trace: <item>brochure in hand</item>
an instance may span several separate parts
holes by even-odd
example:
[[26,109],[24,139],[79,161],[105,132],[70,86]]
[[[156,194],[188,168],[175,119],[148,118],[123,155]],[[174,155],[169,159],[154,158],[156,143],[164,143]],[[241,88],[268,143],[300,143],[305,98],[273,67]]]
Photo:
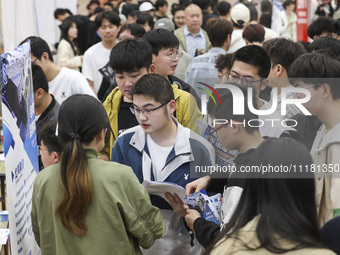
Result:
[[185,202],[188,204],[189,208],[197,210],[205,220],[211,221],[218,225],[220,225],[221,221],[220,213],[221,201],[221,196],[220,194],[214,195],[216,196],[209,197],[204,189],[184,198]]

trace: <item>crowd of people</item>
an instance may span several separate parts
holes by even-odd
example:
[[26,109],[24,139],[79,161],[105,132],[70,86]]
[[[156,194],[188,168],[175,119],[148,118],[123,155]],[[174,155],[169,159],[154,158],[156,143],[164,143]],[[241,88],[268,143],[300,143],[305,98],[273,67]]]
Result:
[[[88,3],[89,16],[73,15],[68,9],[57,9],[54,14],[60,22],[61,36],[55,57],[42,37],[30,36],[20,43],[30,42],[40,172],[34,183],[31,218],[35,238],[43,254],[280,254],[340,254],[340,108],[340,21],[332,18],[339,9],[325,0],[316,10],[318,17],[308,27],[308,35],[313,43],[297,42],[295,4],[294,0],[284,0],[278,23],[268,24],[268,17],[272,16],[272,1],[237,1],[231,4],[227,1],[185,0],[171,6],[172,20],[169,15],[167,0],[139,2],[138,6],[128,1],[109,1],[102,6],[95,0]],[[144,181],[169,182],[183,187],[187,196],[205,189],[210,194],[222,193],[221,225],[203,218],[199,212],[185,204],[176,193],[165,192],[163,197],[148,194],[142,185]],[[232,163],[237,173],[224,173],[217,178],[206,174],[194,177],[195,166],[214,167],[222,146],[223,150],[237,150],[238,154]],[[288,173],[244,174],[239,171],[246,166],[278,166],[296,169]],[[218,148],[203,136],[202,126],[211,125],[210,135],[222,145]]]

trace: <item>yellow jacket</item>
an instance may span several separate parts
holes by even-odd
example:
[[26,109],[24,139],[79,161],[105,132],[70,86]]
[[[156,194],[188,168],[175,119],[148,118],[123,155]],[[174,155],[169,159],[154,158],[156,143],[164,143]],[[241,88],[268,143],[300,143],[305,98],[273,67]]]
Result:
[[[176,99],[177,108],[175,113],[177,121],[183,126],[189,128],[197,133],[198,133],[197,118],[202,119],[202,114],[197,106],[196,101],[191,94],[178,88],[177,85],[172,85],[175,99]],[[106,155],[111,159],[111,151],[116,139],[118,136],[118,113],[123,95],[117,86],[108,96],[103,104],[104,107],[108,115],[111,127],[115,136],[110,135],[109,143],[105,142],[104,146],[99,154],[102,155]]]

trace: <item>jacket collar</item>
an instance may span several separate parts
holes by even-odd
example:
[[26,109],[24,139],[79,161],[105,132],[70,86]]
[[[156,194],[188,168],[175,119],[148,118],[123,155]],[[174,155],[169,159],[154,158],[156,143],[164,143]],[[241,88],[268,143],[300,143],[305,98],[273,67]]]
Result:
[[321,126],[319,131],[318,132],[318,133],[321,132],[324,134],[322,138],[321,143],[317,151],[320,151],[326,148],[331,144],[336,143],[340,143],[340,123],[338,123],[335,127],[326,133],[326,127],[323,125]]
[[[172,117],[172,119],[175,123],[177,126],[177,133],[175,142],[174,147],[174,156],[177,156],[183,154],[191,154],[193,160],[193,156],[191,152],[190,141],[190,130],[186,128],[185,128],[178,122],[176,118]],[[130,141],[130,146],[135,147],[133,148],[137,149],[141,154],[144,149],[146,145],[146,135],[140,126],[137,126],[135,132]]]

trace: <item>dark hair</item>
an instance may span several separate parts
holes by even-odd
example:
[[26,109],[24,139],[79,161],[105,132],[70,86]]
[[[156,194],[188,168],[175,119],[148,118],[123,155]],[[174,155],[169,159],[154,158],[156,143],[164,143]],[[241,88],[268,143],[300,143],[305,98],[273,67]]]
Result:
[[265,27],[270,28],[271,28],[271,21],[272,17],[270,13],[262,13],[261,17],[260,18],[259,23]]
[[217,5],[217,11],[218,15],[225,16],[229,13],[231,8],[231,4],[228,2],[224,1],[220,1]]
[[151,47],[147,42],[142,39],[126,39],[114,46],[110,55],[110,65],[113,70],[118,73],[125,72],[131,72],[144,67],[148,70],[152,62],[152,51]]
[[206,26],[206,30],[210,41],[213,47],[222,47],[228,37],[233,31],[233,27],[231,23],[230,22],[223,19],[215,18],[210,18],[207,22]]
[[132,99],[134,95],[142,95],[147,96],[160,103],[163,104],[172,100],[174,100],[174,96],[173,89],[169,81],[165,78],[160,75],[156,74],[147,74],[145,75],[144,75],[134,84],[129,93],[132,97]]
[[96,8],[93,13],[93,15],[96,14],[100,13],[105,12],[105,9],[101,7],[96,7]]
[[136,23],[142,25],[146,24],[147,23],[148,23],[152,30],[154,26],[154,22],[155,23],[152,16],[148,13],[141,13],[137,15],[137,19]]
[[135,5],[131,4],[127,4],[127,3],[123,5],[122,10],[122,14],[124,14],[127,18],[129,15],[136,16],[137,16],[137,13],[139,13],[137,9],[136,10]]
[[265,34],[265,30],[263,26],[259,24],[248,24],[244,29],[242,35],[243,39],[245,39],[249,41],[251,43],[257,42],[262,43],[264,40]]
[[[247,87],[241,86],[237,84],[233,83],[228,83],[235,86],[239,88],[242,92],[244,96],[244,103],[243,101],[244,109],[244,114],[240,115],[234,113],[234,100],[233,93],[228,89],[216,89],[217,93],[220,97],[223,105],[215,105],[214,99],[211,97],[208,103],[208,114],[217,119],[224,119],[229,121],[232,120],[237,120],[237,122],[245,122],[244,127],[247,133],[252,134],[256,131],[259,131],[259,127],[255,125],[254,126],[250,126],[247,124],[249,120],[258,119],[258,115],[251,112],[248,106],[248,96]],[[253,90],[252,96],[253,96],[252,100],[253,104],[256,104],[256,97],[254,92],[254,88],[248,87]]]
[[72,42],[70,39],[68,35],[68,32],[72,25],[77,23],[68,19],[65,19],[59,27],[61,31],[61,39],[63,39],[67,41],[70,44],[75,56],[80,54],[79,53],[77,50],[77,42],[76,37]]
[[333,25],[334,21],[333,19],[329,17],[321,16],[309,25],[307,31],[308,37],[311,37],[309,38],[314,39],[314,36],[320,36],[324,32],[332,34],[334,29]]
[[160,50],[164,49],[179,48],[179,42],[176,36],[171,32],[165,29],[160,28],[160,29],[151,30],[146,33],[143,37],[143,39],[149,43],[151,45],[153,54],[158,55]]
[[146,33],[144,28],[139,24],[133,23],[129,24],[126,24],[122,26],[117,35],[117,39],[119,37],[121,33],[127,30],[130,31],[131,35],[132,35],[136,38],[142,38],[145,33]]
[[[308,170],[302,177],[299,172],[290,174],[292,178],[250,178],[246,179],[242,195],[235,211],[229,222],[216,240],[215,244],[227,234],[227,238],[232,237],[238,238],[238,233],[240,229],[257,216],[259,217],[255,233],[259,241],[259,245],[250,247],[249,244],[243,242],[244,249],[255,250],[263,248],[273,253],[283,253],[308,247],[312,248],[324,248],[320,240],[320,235],[317,223],[317,214],[316,209],[314,175]],[[281,139],[271,138],[262,143],[253,154],[250,166],[277,166],[306,165],[310,166],[313,162],[308,150],[302,144],[292,139]],[[281,238],[288,241],[293,245],[283,247],[277,242]],[[208,254],[208,250],[203,254]]]
[[68,9],[57,8],[54,12],[54,14],[55,20],[56,18],[57,20],[59,15],[63,15],[67,13],[71,15],[71,16],[73,15],[71,11]]
[[316,85],[313,87],[316,91],[323,83],[327,83],[330,87],[330,89],[333,99],[340,99],[340,88],[339,84],[340,72],[340,62],[334,58],[329,55],[322,54],[318,53],[307,53],[297,58],[292,64],[288,74],[291,84],[295,85],[298,82],[303,82],[307,84],[316,84],[320,83],[320,85]]
[[158,7],[163,7],[164,5],[168,6],[168,2],[165,0],[157,0],[155,4],[155,9],[157,10],[160,8]]
[[62,147],[62,151],[60,169],[60,183],[64,192],[63,199],[57,208],[56,213],[60,215],[61,220],[66,229],[78,236],[83,236],[87,230],[87,226],[85,220],[87,210],[92,200],[92,189],[91,178],[85,151],[82,145],[89,145],[102,130],[109,127],[109,122],[107,114],[101,103],[94,97],[87,95],[73,95],[65,100],[60,108],[58,119],[58,134]]
[[295,4],[295,1],[293,0],[285,0],[282,5],[285,10],[289,5],[294,4]]
[[257,21],[258,19],[258,14],[257,10],[255,6],[252,2],[244,2],[246,3],[242,3],[249,9],[250,13],[250,18],[249,22],[252,21]]
[[47,148],[49,152],[53,152],[52,151],[59,153],[61,152],[61,146],[59,142],[58,138],[56,135],[56,130],[57,122],[55,121],[49,121],[43,125],[38,134],[38,140],[41,145],[41,141],[43,141],[44,144]]
[[262,47],[255,45],[249,45],[241,48],[237,50],[234,54],[233,61],[233,65],[235,61],[240,61],[246,63],[255,67],[258,68],[258,75],[262,78],[267,78],[269,74],[271,65],[270,58]]
[[290,67],[294,60],[306,52],[302,45],[287,39],[283,38],[276,38],[268,41],[264,43],[263,47],[265,51],[266,51],[270,58],[270,59],[274,66],[278,64],[282,65],[288,73]]
[[[340,35],[340,18],[336,20],[335,19],[333,26],[333,32],[338,35]],[[340,5],[340,2],[339,3]]]
[[105,11],[107,12],[102,12],[98,14],[95,20],[95,24],[97,29],[99,29],[102,25],[103,20],[108,20],[111,24],[116,26],[119,27],[120,25],[120,21],[121,21],[119,16],[116,12],[112,11]]
[[312,51],[310,48],[310,43],[309,42],[301,41],[296,42],[298,43],[302,46],[303,46],[306,52],[307,53],[313,52]]
[[47,78],[44,72],[40,66],[36,64],[32,63],[32,76],[34,92],[38,90],[40,88],[44,90],[44,91],[48,93],[49,91],[49,87]]
[[175,11],[175,10],[179,7],[181,6],[177,3],[172,3],[171,8],[171,13],[174,17]]
[[336,56],[339,56],[340,54],[340,42],[339,40],[334,38],[335,37],[328,36],[324,36],[326,37],[320,37],[314,40],[310,45],[310,47],[312,51],[316,51],[320,49],[326,49],[328,50]]
[[96,5],[100,6],[100,2],[97,0],[91,0],[86,7],[88,9],[90,9],[90,6],[93,4],[98,4]]
[[104,3],[104,7],[106,5],[112,7],[112,10],[114,8],[113,4],[109,2],[105,2],[107,3]]
[[208,8],[209,4],[210,1],[208,0],[193,0],[192,3],[195,4],[201,8],[201,10],[206,10]]
[[48,54],[50,61],[54,62],[53,61],[53,57],[50,49],[47,43],[42,38],[35,36],[32,36],[28,37],[19,44],[20,45],[21,45],[30,40],[31,54],[33,55],[40,60],[43,53],[45,52]]
[[271,1],[265,0],[263,0],[261,3],[261,12],[264,13],[270,13],[271,15],[272,11],[272,5]]
[[226,68],[230,71],[232,67],[233,55],[233,53],[229,53],[225,54],[220,54],[217,58],[215,62],[215,67],[219,70],[217,71],[221,71],[225,68]]

